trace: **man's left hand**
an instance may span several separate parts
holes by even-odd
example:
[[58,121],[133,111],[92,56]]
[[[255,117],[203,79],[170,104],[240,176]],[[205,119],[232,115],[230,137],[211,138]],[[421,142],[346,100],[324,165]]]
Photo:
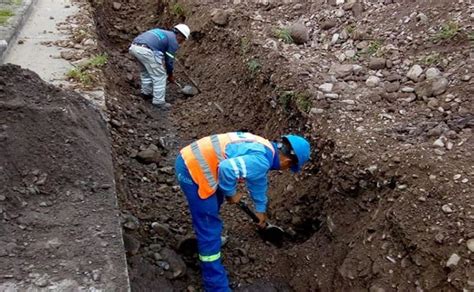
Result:
[[171,74],[169,75],[168,76],[168,81],[171,83],[175,83],[175,80],[173,75]]

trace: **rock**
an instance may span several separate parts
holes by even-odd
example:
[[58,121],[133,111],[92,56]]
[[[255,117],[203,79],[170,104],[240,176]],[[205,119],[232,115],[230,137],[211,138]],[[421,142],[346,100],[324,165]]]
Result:
[[441,74],[441,72],[436,68],[432,67],[426,70],[426,78],[429,79],[433,79],[440,76]]
[[324,109],[318,108],[311,108],[310,111],[310,115],[313,116],[317,116],[323,113],[324,113]]
[[462,81],[466,82],[470,80],[471,78],[471,76],[469,75],[463,75],[461,78]]
[[49,281],[47,275],[42,275],[42,276],[34,280],[34,284],[39,287],[46,287],[48,285]]
[[345,15],[345,11],[343,9],[340,9],[336,10],[336,14],[335,12],[336,17],[340,18],[344,16]]
[[136,157],[135,158],[142,163],[147,164],[155,163],[159,163],[161,159],[161,156],[159,152],[154,149],[150,148],[147,149],[139,152],[138,152]]
[[72,51],[61,51],[60,54],[61,58],[65,59],[66,60],[72,60],[74,57],[74,52]]
[[453,212],[453,211],[449,205],[448,204],[444,204],[442,207],[442,211],[445,213],[449,214]]
[[323,84],[318,87],[322,92],[327,93],[331,92],[333,88],[333,84],[331,83],[325,83]]
[[140,224],[139,220],[134,216],[129,214],[124,214],[122,217],[122,226],[127,229],[132,230],[137,230]]
[[468,248],[471,252],[474,252],[474,238],[472,239],[467,240],[466,244]]
[[386,82],[384,86],[386,91],[389,93],[397,92],[400,88],[400,83],[398,82]]
[[164,248],[160,253],[163,258],[163,260],[169,263],[170,269],[170,273],[167,274],[167,277],[171,279],[175,279],[184,276],[186,273],[186,265],[182,259],[178,254],[172,250],[168,248]]
[[377,70],[384,69],[386,65],[386,59],[384,58],[371,58],[369,62],[369,68],[373,70]]
[[62,243],[58,238],[54,238],[46,242],[46,248],[59,248],[62,244]]
[[387,291],[385,289],[380,287],[377,285],[373,285],[369,288],[369,292],[383,292]]
[[443,94],[446,90],[448,86],[448,82],[449,83],[447,79],[443,77],[439,77],[441,78],[437,78],[433,79],[432,85],[433,95],[436,96]]
[[94,40],[92,39],[89,39],[85,40],[83,44],[86,46],[95,46],[96,44]]
[[140,241],[134,237],[128,234],[123,234],[124,245],[126,252],[130,255],[134,255],[138,253],[140,246]]
[[353,70],[353,65],[345,64],[333,64],[330,69],[329,72],[334,74],[338,77],[343,78],[348,76],[352,74]]
[[414,88],[405,86],[406,87],[404,87],[400,90],[405,93],[410,93],[415,92],[415,89]]
[[347,58],[351,58],[355,57],[356,53],[356,51],[354,50],[346,50],[344,53]]
[[169,227],[167,225],[158,223],[159,222],[153,222],[151,225],[151,226],[157,235],[164,237],[168,236],[170,233]]
[[419,77],[423,72],[423,71],[422,67],[418,65],[415,65],[411,67],[406,76],[410,79],[416,82],[417,80],[418,82]]
[[379,78],[375,76],[370,76],[366,81],[366,85],[369,87],[374,87],[378,86],[378,85],[380,82],[380,78]]
[[120,10],[121,8],[121,3],[117,2],[113,2],[112,5],[114,10]]
[[359,2],[356,2],[352,7],[352,12],[355,18],[357,18],[361,16],[364,11],[364,8],[363,3]]
[[337,25],[337,21],[333,19],[328,19],[330,20],[327,20],[321,23],[320,27],[324,30],[328,30],[336,26]]
[[216,9],[212,11],[211,15],[212,19],[211,17],[213,23],[219,26],[225,26],[228,24],[229,18],[229,13],[226,11],[222,9]]
[[288,28],[289,30],[290,36],[291,36],[294,42],[294,43],[299,45],[308,42],[309,38],[309,34],[308,29],[302,22],[297,22],[293,24]]
[[442,122],[435,127],[431,129],[427,132],[427,136],[430,137],[438,137],[442,135],[445,132],[449,130],[449,127],[443,122]]
[[428,21],[428,17],[423,13],[419,13],[416,17],[417,20],[422,23],[427,23]]
[[457,265],[459,262],[461,258],[460,256],[455,253],[453,253],[449,258],[446,264],[446,267],[452,267],[457,266]]

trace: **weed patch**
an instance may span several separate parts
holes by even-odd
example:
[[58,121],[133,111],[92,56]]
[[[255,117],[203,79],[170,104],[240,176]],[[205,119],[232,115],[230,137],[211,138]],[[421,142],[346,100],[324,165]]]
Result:
[[187,12],[185,8],[182,4],[178,3],[175,3],[171,5],[171,9],[170,9],[172,14],[179,18],[183,18],[186,17]]
[[11,17],[15,14],[13,12],[7,9],[0,9],[0,25],[2,25],[6,23],[10,17]]
[[459,33],[460,27],[458,23],[456,22],[449,22],[442,25],[440,31],[439,31],[433,36],[433,40],[435,41],[448,40],[453,38]]
[[104,53],[105,54],[100,54],[95,56],[90,59],[85,63],[72,69],[67,72],[66,76],[71,79],[82,84],[83,86],[88,87],[92,86],[97,80],[97,70],[104,66],[108,60],[108,55]]
[[289,110],[291,105],[292,104],[297,105],[296,106],[299,110],[307,113],[311,109],[312,103],[310,98],[310,94],[306,92],[284,91],[278,96],[278,101],[281,106],[286,110]]
[[292,37],[288,28],[279,28],[274,30],[274,36],[279,39],[288,44],[289,44],[294,42]]

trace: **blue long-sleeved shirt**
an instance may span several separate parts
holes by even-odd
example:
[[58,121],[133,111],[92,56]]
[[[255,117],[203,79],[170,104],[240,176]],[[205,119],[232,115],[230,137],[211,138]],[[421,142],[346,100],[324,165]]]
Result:
[[227,158],[220,162],[218,169],[218,191],[227,196],[232,196],[236,193],[238,181],[242,179],[246,181],[247,188],[254,203],[256,211],[262,213],[266,211],[268,199],[267,197],[268,181],[267,176],[270,169],[280,169],[277,147],[274,144],[275,154],[267,147],[260,143],[254,142],[241,142],[239,143],[233,143],[226,146],[225,153]]
[[136,37],[132,43],[145,44],[155,53],[155,56],[161,60],[164,56],[166,66],[166,70],[168,74],[172,74],[173,70],[175,54],[179,47],[179,45],[176,38],[176,34],[172,31],[165,30],[157,28],[145,32]]

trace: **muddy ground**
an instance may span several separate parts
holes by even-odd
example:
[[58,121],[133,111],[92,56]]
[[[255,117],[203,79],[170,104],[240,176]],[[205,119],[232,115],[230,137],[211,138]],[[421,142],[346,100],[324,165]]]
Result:
[[[460,2],[446,11],[443,7],[450,1],[367,1],[338,4],[334,1],[318,1],[312,4],[201,4],[197,1],[178,2],[187,13],[179,13],[173,3],[154,1],[132,2],[92,1],[101,44],[111,57],[106,71],[108,99],[116,158],[116,176],[120,191],[122,208],[137,224],[128,224],[129,262],[134,290],[146,290],[159,284],[162,290],[201,289],[196,259],[173,254],[177,242],[192,231],[186,205],[173,177],[173,160],[179,148],[194,139],[213,133],[244,129],[272,139],[286,132],[300,133],[311,139],[314,149],[312,162],[300,176],[276,173],[271,178],[271,219],[289,230],[295,236],[279,249],[260,241],[249,221],[233,206],[224,206],[222,214],[230,241],[224,249],[224,260],[234,287],[250,286],[253,290],[340,291],[369,289],[373,291],[454,291],[473,288],[472,259],[473,202],[472,79],[472,66],[463,64],[464,60],[472,57],[468,32],[472,27],[469,4]],[[193,37],[181,50],[178,57],[200,86],[203,93],[185,100],[171,84],[167,95],[174,108],[168,113],[158,112],[138,96],[137,68],[127,51],[130,41],[139,33],[153,26],[169,26],[184,19],[193,28]],[[437,81],[450,85],[441,94],[422,96],[419,88],[427,85],[426,74],[406,78],[408,69],[427,55],[436,59],[424,59],[423,68],[436,67]],[[274,37],[273,28],[303,20],[310,33],[306,45],[286,44]],[[453,18],[462,26],[451,39],[432,39],[444,22]],[[353,48],[357,54],[351,60],[337,54]],[[381,54],[384,58],[382,66],[373,63]],[[422,12],[435,22],[423,22]],[[318,85],[332,83],[331,90]],[[179,67],[176,76],[185,80]],[[143,164],[144,154],[152,157]],[[170,268],[162,263],[174,261]]]
[[[224,261],[234,288],[253,291],[467,291],[474,288],[473,259],[473,185],[473,101],[472,58],[472,5],[464,1],[317,1],[311,3],[271,4],[264,1],[249,4],[201,3],[191,0],[170,3],[163,1],[91,1],[100,48],[108,54],[108,63],[104,70],[109,126],[112,137],[115,173],[131,281],[133,291],[193,291],[201,289],[197,258],[177,251],[178,242],[192,233],[188,208],[174,178],[173,163],[179,149],[194,139],[213,133],[246,129],[270,139],[288,132],[303,134],[311,140],[314,150],[311,162],[299,176],[276,172],[271,177],[269,214],[272,221],[286,228],[292,235],[280,249],[262,241],[244,214],[233,206],[224,205],[222,215],[230,240],[223,250]],[[169,27],[183,20],[193,29],[192,39],[180,50],[178,58],[203,91],[193,98],[185,98],[170,84],[167,99],[174,105],[170,112],[159,111],[138,96],[139,84],[136,64],[128,52],[129,43],[139,33],[155,26]],[[275,29],[303,22],[303,44],[288,44],[276,37]],[[180,81],[188,82],[179,66],[175,74]]]

